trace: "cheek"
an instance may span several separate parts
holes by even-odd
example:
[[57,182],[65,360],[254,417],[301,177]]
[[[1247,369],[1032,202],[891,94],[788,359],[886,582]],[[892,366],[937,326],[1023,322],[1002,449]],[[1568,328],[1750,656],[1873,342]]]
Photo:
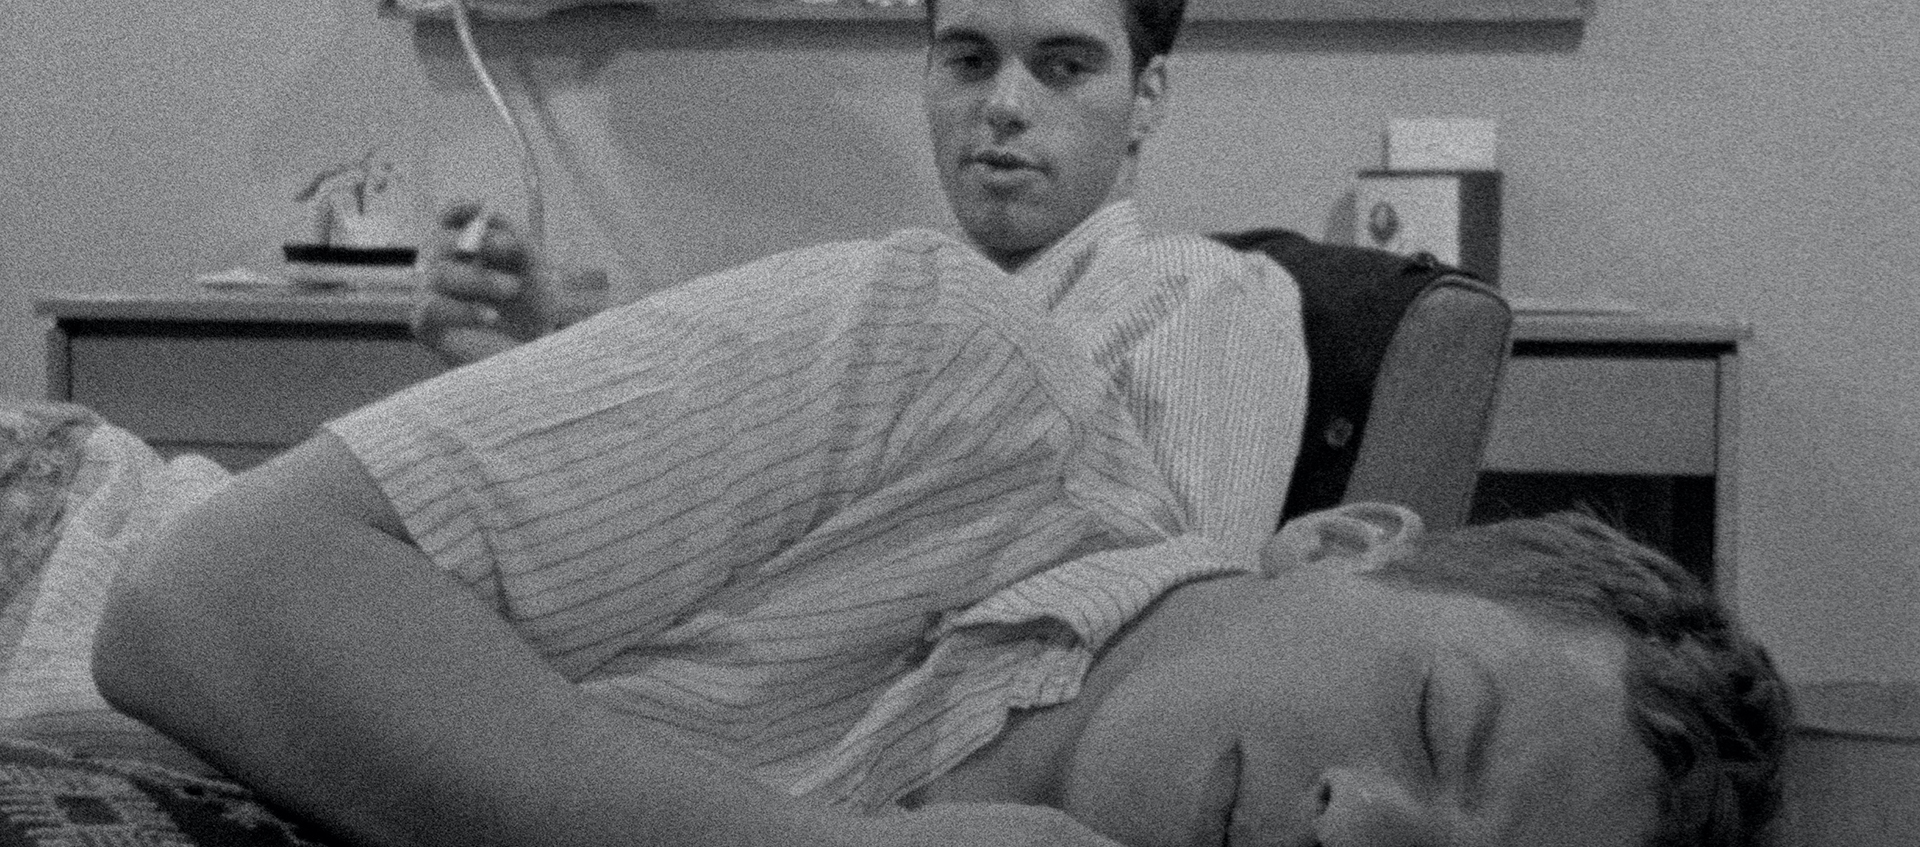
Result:
[[1097,112],[1090,114],[1079,114],[1066,124],[1066,141],[1062,146],[1070,148],[1070,154],[1058,157],[1060,162],[1069,166],[1075,176],[1076,185],[1087,193],[1103,193],[1118,174],[1127,158],[1130,141],[1130,124],[1126,116]]
[[1312,790],[1319,773],[1343,759],[1339,737],[1348,734],[1339,700],[1322,699],[1341,695],[1305,683],[1284,692],[1247,690],[1225,674],[1207,679],[1167,677],[1150,681],[1157,693],[1104,709],[1082,738],[1062,795],[1064,809],[1112,838],[1135,847],[1188,847],[1194,843],[1222,844],[1229,816],[1243,836],[1294,833],[1311,812]]
[[1183,697],[1142,698],[1103,709],[1078,742],[1061,794],[1061,807],[1108,836],[1135,847],[1183,847],[1194,842],[1196,835],[1223,827],[1233,785],[1235,736],[1217,711],[1218,703]]
[[1132,126],[1134,114],[1134,101],[1131,90],[1106,90],[1098,96],[1084,99],[1079,102],[1079,122],[1090,136],[1101,140],[1105,146],[1123,146]]
[[928,86],[923,92],[923,104],[936,145],[949,146],[962,140],[971,127],[977,113],[976,99],[961,91],[945,86]]
[[939,103],[930,103],[927,109],[928,127],[935,153],[944,156],[950,150],[956,146],[961,130],[962,123],[959,116],[953,108]]

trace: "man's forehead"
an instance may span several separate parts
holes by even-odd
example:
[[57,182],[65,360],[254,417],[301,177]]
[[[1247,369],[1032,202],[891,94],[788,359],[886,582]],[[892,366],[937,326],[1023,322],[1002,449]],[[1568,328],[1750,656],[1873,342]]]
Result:
[[1124,10],[1125,0],[937,0],[933,23],[934,36],[938,40],[952,31],[982,36],[1015,35],[1037,38],[1075,36],[1123,42],[1126,36]]
[[1626,645],[1619,637],[1597,628],[1576,627],[1537,618],[1487,598],[1463,593],[1431,593],[1429,602],[1416,617],[1432,640],[1449,648],[1471,652],[1482,664],[1505,667],[1507,673],[1529,676],[1546,671],[1548,676],[1562,677],[1598,691],[1618,692],[1622,684]]

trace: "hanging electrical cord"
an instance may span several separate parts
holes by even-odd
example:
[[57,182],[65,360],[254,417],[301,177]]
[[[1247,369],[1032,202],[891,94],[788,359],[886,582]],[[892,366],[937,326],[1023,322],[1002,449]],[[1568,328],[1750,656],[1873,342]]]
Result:
[[527,198],[527,234],[529,241],[537,250],[544,244],[545,228],[545,208],[543,186],[536,156],[528,133],[508,102],[483,60],[474,36],[472,16],[466,0],[450,0],[454,25],[465,56],[475,76],[486,93],[497,114],[512,134],[517,144],[524,188]]

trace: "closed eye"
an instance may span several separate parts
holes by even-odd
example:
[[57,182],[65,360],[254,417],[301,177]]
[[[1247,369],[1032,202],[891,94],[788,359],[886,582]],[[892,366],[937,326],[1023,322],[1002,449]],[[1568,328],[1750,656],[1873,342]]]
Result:
[[1243,746],[1237,741],[1231,751],[1232,760],[1231,783],[1232,787],[1226,807],[1222,812],[1223,818],[1221,842],[1220,847],[1232,847],[1235,820],[1240,804],[1244,759]]
[[1435,670],[1430,664],[1423,676],[1418,696],[1417,711],[1418,736],[1430,772],[1437,776],[1439,769],[1435,737],[1435,725],[1434,688]]
[[1423,682],[1421,696],[1421,738],[1424,749],[1437,778],[1444,772],[1446,779],[1460,782],[1469,806],[1477,801],[1489,754],[1496,739],[1505,698],[1494,675],[1478,657],[1450,651],[1439,658]]

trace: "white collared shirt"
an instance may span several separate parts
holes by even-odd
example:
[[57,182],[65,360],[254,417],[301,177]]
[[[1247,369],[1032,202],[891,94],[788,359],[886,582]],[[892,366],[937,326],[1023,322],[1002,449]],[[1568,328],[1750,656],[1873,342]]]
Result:
[[799,250],[691,282],[417,387],[328,425],[364,462],[424,552],[488,601],[551,665],[616,710],[654,723],[690,745],[742,764],[767,783],[852,809],[877,810],[950,768],[999,733],[1008,711],[1068,700],[1103,641],[1172,584],[1255,565],[1240,549],[1270,534],[1297,445],[1306,384],[1296,295],[1278,269],[1200,240],[1140,236],[1130,206],[1108,207],[1011,279],[967,245],[927,231]]
[[1189,235],[1148,234],[1132,202],[1122,200],[1102,208],[1018,272],[1022,290],[1034,294],[1061,327],[1083,341],[1101,368],[1115,377],[1169,481],[1188,506],[1191,525],[1236,556],[1255,556],[1276,527],[1301,440],[1308,376],[1299,292],[1293,278],[1264,255],[1227,250],[1213,240]]

